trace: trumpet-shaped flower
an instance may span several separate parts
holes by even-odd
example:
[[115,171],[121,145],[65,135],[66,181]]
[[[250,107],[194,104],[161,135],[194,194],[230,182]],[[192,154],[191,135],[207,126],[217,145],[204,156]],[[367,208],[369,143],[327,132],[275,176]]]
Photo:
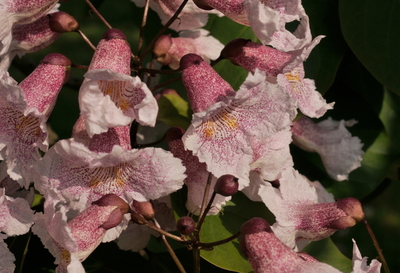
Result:
[[46,122],[55,104],[57,96],[62,86],[69,79],[70,61],[66,57],[60,54],[50,54],[45,57],[37,68],[23,81],[19,85],[5,72],[2,74],[0,82],[0,111],[2,118],[0,121],[0,149],[2,149],[2,158],[6,161],[8,169],[7,172],[11,178],[18,181],[21,186],[28,187],[32,174],[32,167],[40,157],[38,149],[46,151],[48,146],[47,135]]
[[66,214],[68,210],[65,205],[49,196],[45,203],[45,209],[44,214],[38,213],[35,217],[35,224],[33,228],[33,232],[38,235],[45,246],[53,255],[56,259],[55,263],[58,264],[56,272],[85,272],[81,264],[94,250],[101,242],[107,231],[121,223],[124,214],[128,212],[129,207],[127,203],[116,195],[109,194],[104,196],[92,204],[77,216],[70,221],[67,220]]
[[362,156],[364,153],[361,149],[363,145],[358,137],[352,137],[350,132],[345,128],[353,125],[357,122],[353,120],[345,121],[335,121],[330,118],[327,119],[318,123],[314,123],[309,119],[305,117],[302,117],[295,121],[292,127],[293,137],[293,143],[305,150],[311,152],[317,152],[320,156],[327,172],[335,180],[340,181],[348,179],[348,174],[361,165]]
[[133,120],[137,120],[142,125],[154,126],[158,110],[156,101],[147,86],[137,77],[130,77],[130,67],[131,51],[124,35],[120,30],[112,29],[105,32],[102,39],[99,43],[90,65],[89,70],[85,75],[85,79],[80,89],[79,96],[79,101],[81,114],[85,116],[86,128],[90,137],[96,134],[107,132],[108,128],[122,126],[130,124]]
[[312,49],[320,40],[316,38],[312,44],[291,52],[285,52],[244,39],[235,39],[226,45],[221,54],[224,58],[230,59],[233,63],[238,65],[253,73],[258,69],[266,72],[266,80],[281,85],[290,96],[298,101],[298,106],[302,113],[311,117],[321,117],[328,110],[333,108],[333,103],[327,104],[315,87],[314,81],[309,79],[304,79],[304,72],[303,63],[308,56]]
[[[253,176],[253,186],[258,187],[258,195],[277,219],[272,228],[279,239],[291,248],[295,247],[300,250],[310,241],[320,240],[330,236],[339,229],[344,229],[353,226],[364,218],[364,214],[359,201],[353,198],[346,198],[335,202],[325,203],[318,203],[318,195],[315,187],[309,183],[307,179],[291,168],[283,170],[282,175],[279,179],[279,188],[274,187],[268,182],[263,182],[259,177]],[[252,193],[257,191],[253,187]],[[245,191],[246,194],[250,193]]]
[[[16,55],[20,57],[26,53],[36,52],[46,47],[55,41],[61,34],[61,33],[75,30],[78,26],[78,24],[73,17],[64,12],[55,12],[41,17],[37,20],[31,23],[23,25],[17,25],[12,28],[12,40],[8,51],[1,55],[3,58],[0,65],[0,70],[6,71],[11,63],[11,62]],[[57,27],[53,26],[57,25]]]
[[0,56],[3,56],[4,53],[8,51],[12,38],[12,30],[13,26],[19,25],[23,25],[31,23],[35,21],[39,18],[44,15],[52,9],[56,4],[59,0],[39,0],[35,1],[27,0],[18,1],[12,0],[6,0],[1,3],[0,9]]
[[[133,200],[140,201],[146,201],[164,196],[181,188],[185,177],[184,173],[185,169],[179,159],[173,157],[171,153],[160,148],[130,149],[130,145],[126,142],[129,138],[129,126],[122,128],[111,128],[105,133],[89,138],[81,138],[84,127],[79,129],[75,126],[75,138],[59,141],[50,149],[38,164],[37,168],[39,175],[35,186],[46,196],[49,191],[55,191],[60,194],[60,198],[75,203],[80,212],[92,202],[107,194],[114,194],[119,196],[129,203]],[[82,120],[77,123],[82,124]]]
[[[265,73],[259,72],[249,76],[238,91],[234,93],[231,87],[207,64],[197,55],[188,54],[181,61],[183,72],[182,76],[194,113],[192,123],[183,137],[185,148],[190,150],[198,157],[200,162],[206,162],[208,171],[218,178],[227,173],[239,178],[240,184],[240,189],[249,184],[250,164],[258,162],[254,168],[262,168],[261,172],[273,181],[283,168],[279,166],[271,172],[264,169],[263,158],[270,156],[263,153],[272,150],[274,145],[279,146],[279,150],[289,152],[287,148],[291,140],[289,130],[296,113],[294,101],[277,85],[271,84],[265,81]],[[287,159],[291,155],[282,155]],[[280,134],[282,138],[277,137]]]
[[253,218],[241,225],[241,234],[240,243],[242,252],[248,259],[255,273],[281,272],[292,273],[317,273],[321,272],[328,273],[339,273],[340,271],[327,264],[319,262],[312,257],[305,253],[297,253],[278,239],[275,235],[267,221],[260,218]]

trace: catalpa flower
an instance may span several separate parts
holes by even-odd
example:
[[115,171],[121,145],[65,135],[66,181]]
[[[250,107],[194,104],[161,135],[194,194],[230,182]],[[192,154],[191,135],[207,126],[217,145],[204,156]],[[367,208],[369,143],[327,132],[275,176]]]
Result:
[[0,121],[0,149],[2,149],[2,157],[6,162],[8,167],[7,172],[11,178],[18,181],[22,186],[28,187],[32,177],[32,166],[41,158],[38,149],[46,151],[48,146],[47,135],[46,122],[55,104],[57,96],[63,84],[69,79],[70,65],[70,61],[64,56],[60,54],[49,54],[42,61],[36,69],[23,81],[19,85],[5,72],[1,75],[0,86],[0,114],[2,118]]
[[55,41],[62,33],[76,30],[78,28],[78,24],[73,17],[64,12],[57,12],[42,16],[37,20],[31,23],[23,25],[17,25],[12,28],[12,40],[8,51],[1,55],[3,58],[1,62],[0,69],[6,71],[10,65],[13,59],[17,55],[20,57],[26,53],[36,52],[46,47]]
[[180,59],[185,55],[191,53],[199,55],[206,61],[214,60],[218,58],[223,46],[217,39],[212,36],[210,36],[208,31],[203,29],[198,29],[194,30],[181,31],[178,38],[171,38],[171,35],[162,35],[157,41],[154,46],[153,53],[157,57],[157,61],[163,65],[169,65],[173,69],[178,69],[180,65]]
[[345,121],[335,121],[329,118],[316,124],[306,117],[301,117],[293,123],[292,129],[293,135],[293,143],[305,150],[311,152],[317,152],[320,156],[327,172],[330,177],[338,181],[342,181],[348,179],[348,174],[355,169],[361,166],[362,155],[365,153],[361,150],[363,145],[358,137],[352,137],[350,132],[345,128],[353,125],[357,122],[353,120]]
[[[177,20],[176,20],[168,27],[176,31],[196,29],[205,26],[208,20],[208,14],[216,14],[219,16],[223,16],[220,12],[216,11],[208,10],[204,10],[197,7],[192,0],[189,0],[179,15]],[[150,8],[154,10],[159,16],[163,25],[165,25],[168,21],[175,13],[183,1],[181,0],[155,0],[150,2]],[[139,7],[144,7],[145,3],[145,0],[131,0]]]
[[[218,178],[227,173],[239,178],[241,184],[240,189],[249,184],[250,165],[257,161],[259,162],[253,167],[259,169],[269,179],[274,180],[283,167],[279,166],[270,172],[265,169],[262,158],[266,155],[262,152],[272,150],[275,145],[288,153],[287,147],[291,141],[290,134],[290,125],[296,114],[295,102],[277,85],[265,81],[265,73],[258,72],[253,75],[250,74],[239,90],[235,93],[230,85],[223,80],[213,69],[198,56],[193,54],[188,54],[181,59],[181,68],[183,68],[182,79],[187,91],[194,112],[192,124],[182,138],[186,149],[190,150],[198,157],[200,162],[206,162],[208,171]],[[283,138],[277,138],[275,134],[282,134]],[[284,159],[291,158],[287,155],[283,155]]]
[[55,191],[60,195],[60,199],[64,199],[76,204],[76,209],[81,211],[94,201],[107,194],[114,194],[122,198],[129,203],[133,200],[140,201],[146,201],[164,196],[181,188],[183,184],[185,168],[181,165],[181,160],[173,157],[171,153],[160,148],[130,149],[130,145],[126,142],[129,138],[129,125],[122,128],[111,128],[105,133],[88,138],[83,138],[78,132],[75,138],[59,141],[49,150],[38,164],[38,172],[40,176],[35,186],[46,196],[49,191]]
[[120,224],[123,218],[124,214],[128,212],[129,208],[128,204],[116,195],[109,194],[94,202],[85,210],[70,221],[67,221],[67,210],[64,204],[57,201],[48,196],[50,198],[45,203],[45,209],[44,214],[38,213],[35,217],[35,224],[32,231],[39,236],[43,244],[52,254],[56,258],[55,262],[58,266],[55,272],[85,272],[81,264],[97,247],[101,242],[107,231]]
[[275,235],[267,221],[261,218],[253,218],[242,224],[240,231],[241,233],[240,244],[242,252],[248,259],[255,273],[281,272],[290,273],[318,273],[322,272],[327,273],[339,273],[340,271],[327,264],[319,262],[316,259],[305,253],[297,253],[278,239]]
[[244,39],[235,39],[226,45],[221,54],[221,56],[230,60],[235,64],[240,66],[253,73],[258,69],[266,72],[266,80],[272,83],[279,83],[290,96],[298,101],[298,106],[302,113],[311,117],[321,117],[328,110],[333,108],[333,103],[327,104],[319,92],[316,91],[314,80],[304,79],[304,70],[303,63],[306,59],[315,45],[320,41],[316,38],[312,44],[291,52],[286,52],[282,51]]
[[0,9],[0,56],[3,56],[4,53],[8,51],[12,38],[12,31],[13,26],[19,25],[23,25],[28,24],[33,22],[51,10],[56,4],[59,0],[40,0],[36,1],[26,0],[19,1],[13,0],[6,0],[1,3]]
[[[281,272],[290,273],[318,273],[322,272],[327,273],[339,273],[340,271],[327,264],[319,262],[314,258],[306,253],[302,252],[296,252],[279,240],[275,235],[268,222],[261,218],[253,218],[241,225],[241,234],[240,243],[243,254],[247,257],[255,273]],[[374,259],[368,267],[367,262],[367,257],[362,258],[354,239],[353,241],[354,245],[353,250],[353,268],[352,273],[380,273],[381,263]]]
[[253,180],[251,185],[256,188],[248,189],[249,192],[256,193],[269,209],[276,216],[276,222],[272,228],[277,237],[284,243],[291,248],[301,249],[310,241],[320,240],[330,236],[339,229],[343,229],[354,226],[358,222],[364,219],[364,214],[360,203],[357,199],[351,198],[346,198],[335,202],[323,203],[318,203],[318,197],[316,188],[311,185],[306,178],[302,176],[292,168],[283,170],[282,175],[279,179],[279,188],[274,187],[270,182],[265,182],[257,176],[252,176]]
[[157,103],[148,87],[137,77],[130,77],[130,67],[131,51],[123,33],[116,29],[107,30],[98,45],[89,67],[89,71],[85,75],[85,79],[80,89],[79,96],[79,101],[81,114],[85,116],[86,124],[86,128],[90,137],[96,134],[107,132],[108,128],[122,126],[130,124],[133,120],[137,120],[142,125],[154,126],[158,110]]

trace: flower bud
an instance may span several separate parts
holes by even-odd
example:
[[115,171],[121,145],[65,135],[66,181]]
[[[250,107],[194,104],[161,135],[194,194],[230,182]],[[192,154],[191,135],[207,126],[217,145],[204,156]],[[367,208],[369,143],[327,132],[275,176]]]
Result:
[[360,201],[354,198],[350,197],[339,200],[337,200],[336,203],[337,207],[342,210],[348,215],[335,220],[328,224],[330,228],[339,229],[345,229],[353,226],[359,222],[365,219],[365,215],[362,209],[362,207]]
[[214,8],[206,4],[200,0],[195,0],[193,1],[198,8],[205,10],[210,10],[214,9]]
[[237,178],[232,175],[224,175],[217,179],[214,189],[215,192],[221,195],[226,196],[230,196],[234,194],[238,191],[239,184],[238,182],[238,178]]
[[192,233],[195,229],[195,223],[193,219],[189,217],[181,217],[177,222],[177,231],[184,235],[188,235]]
[[48,15],[49,17],[49,21],[50,29],[55,32],[61,33],[68,32],[76,31],[79,27],[79,23],[72,16],[65,12],[60,11],[58,12],[52,13]]
[[162,35],[155,43],[153,52],[154,54],[157,58],[156,59],[160,64],[164,65],[168,65],[172,62],[172,58],[170,54],[168,53],[172,45],[172,40],[171,35]]
[[131,217],[133,222],[139,224],[145,224],[140,220],[138,219],[137,215],[141,215],[144,219],[149,220],[153,220],[155,217],[155,213],[154,208],[151,202],[147,201],[143,202],[139,202],[134,200],[131,204],[131,208],[133,212],[131,213]]
[[98,200],[92,203],[93,204],[99,206],[117,206],[123,213],[127,213],[129,210],[129,205],[123,199],[118,196],[114,194],[106,194]]

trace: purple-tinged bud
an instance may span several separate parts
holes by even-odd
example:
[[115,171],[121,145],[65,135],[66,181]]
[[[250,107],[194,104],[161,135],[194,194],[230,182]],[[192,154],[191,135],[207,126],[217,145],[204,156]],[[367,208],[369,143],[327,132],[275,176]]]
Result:
[[205,10],[210,10],[214,9],[214,8],[206,4],[200,0],[195,0],[193,1],[198,8]]
[[365,219],[365,215],[363,211],[362,206],[359,200],[355,198],[350,197],[339,200],[336,201],[337,206],[344,211],[350,216],[354,218],[357,222],[359,222]]
[[193,219],[189,217],[181,217],[177,222],[176,228],[177,226],[177,231],[184,235],[188,235],[192,233],[195,229],[195,223]]
[[231,86],[223,79],[218,74],[214,69],[199,56],[195,54],[186,54],[180,61],[180,67],[182,70],[182,81],[186,89],[193,111],[196,113],[202,112],[215,103],[222,100],[227,96],[232,96],[236,93]]
[[170,54],[169,55],[169,51],[172,45],[172,40],[171,35],[162,35],[156,42],[154,46],[153,52],[154,54],[157,58],[156,59],[160,64],[164,65],[168,65],[172,62],[172,58]]
[[119,39],[126,40],[126,37],[124,33],[118,29],[109,29],[103,34],[102,39],[108,40],[115,39]]
[[[231,41],[227,44],[226,44],[224,48],[221,52],[221,56],[226,59],[230,59],[238,56],[243,53],[243,48],[252,40],[239,38]],[[234,63],[233,59],[232,62]]]
[[266,72],[267,76],[275,77],[283,71],[284,67],[290,63],[294,58],[291,54],[277,50],[273,48],[266,46],[244,39],[235,39],[228,43],[221,52],[221,56],[230,60],[233,64],[238,65],[249,71],[254,73],[256,68]]
[[131,214],[131,218],[134,223],[140,224],[144,224],[141,220],[136,217],[136,215],[141,215],[144,219],[149,220],[154,220],[155,218],[155,213],[154,208],[151,202],[147,201],[143,202],[139,202],[134,200],[131,204],[132,213]]
[[126,201],[125,201],[121,198],[118,196],[114,194],[106,194],[98,200],[92,203],[93,204],[100,206],[115,206],[119,208],[123,213],[127,213],[129,210],[129,206]]
[[48,15],[49,17],[49,21],[50,29],[55,32],[62,33],[75,31],[79,28],[79,24],[75,19],[75,18],[65,12],[60,11],[58,12],[52,13]]
[[239,187],[238,178],[237,178],[232,175],[223,175],[217,179],[214,189],[215,192],[221,195],[226,196],[231,196],[237,192]]

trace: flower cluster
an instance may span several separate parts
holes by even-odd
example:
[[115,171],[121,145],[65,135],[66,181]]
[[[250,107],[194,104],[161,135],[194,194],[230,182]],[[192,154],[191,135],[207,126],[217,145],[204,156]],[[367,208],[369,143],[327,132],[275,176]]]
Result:
[[[124,33],[120,30],[111,28],[105,32],[96,46],[91,60],[79,89],[78,100],[80,111],[70,138],[57,141],[49,148],[47,123],[62,88],[69,80],[73,64],[66,56],[56,53],[48,54],[30,75],[18,84],[7,71],[14,57],[43,49],[53,42],[64,32],[80,32],[78,23],[69,14],[55,10],[58,6],[54,0],[19,1],[7,0],[0,7],[0,114],[0,150],[1,168],[0,223],[1,239],[26,233],[31,228],[55,258],[56,272],[86,272],[81,263],[103,242],[115,240],[121,249],[138,251],[145,248],[154,229],[165,236],[175,225],[169,198],[172,193],[187,187],[186,210],[200,218],[196,228],[190,217],[178,222],[178,229],[182,234],[181,242],[200,248],[199,233],[206,214],[218,214],[236,191],[242,191],[250,200],[263,202],[277,220],[271,225],[261,218],[254,218],[242,224],[240,246],[255,272],[340,272],[334,268],[298,251],[310,242],[329,237],[337,230],[351,227],[365,218],[360,201],[351,197],[336,201],[319,182],[311,182],[295,169],[290,149],[292,143],[307,151],[319,153],[329,176],[338,181],[346,180],[350,172],[359,167],[363,153],[360,139],[351,135],[347,129],[354,121],[335,121],[330,118],[315,124],[310,118],[320,118],[333,108],[334,102],[328,103],[316,89],[314,81],[305,77],[304,62],[323,37],[312,38],[308,17],[299,0],[280,1],[236,0],[221,1],[209,0],[180,1],[174,0],[134,1],[136,5],[149,7],[158,13],[162,22],[179,33],[179,38],[161,34],[153,42],[153,59],[181,74],[193,114],[189,128],[158,126],[159,105],[148,85],[143,73],[156,74],[159,70],[144,67],[142,55],[134,55]],[[227,17],[240,24],[250,27],[261,43],[239,38],[224,45],[203,28],[210,13]],[[250,72],[237,91],[216,72],[210,62],[226,59]],[[169,151],[149,143],[137,144],[138,128],[154,127],[164,132]],[[368,268],[354,243],[353,272],[380,272],[380,263],[374,260]],[[2,241],[1,267],[7,272],[14,271],[13,256]],[[44,198],[43,211],[34,213],[30,208],[34,189]],[[300,22],[294,32],[287,31],[286,24],[295,21]],[[213,195],[208,196],[207,188],[216,188]],[[17,189],[24,193],[24,198],[17,197]],[[224,178],[229,185],[219,185]],[[144,141],[154,138],[145,134]]]

